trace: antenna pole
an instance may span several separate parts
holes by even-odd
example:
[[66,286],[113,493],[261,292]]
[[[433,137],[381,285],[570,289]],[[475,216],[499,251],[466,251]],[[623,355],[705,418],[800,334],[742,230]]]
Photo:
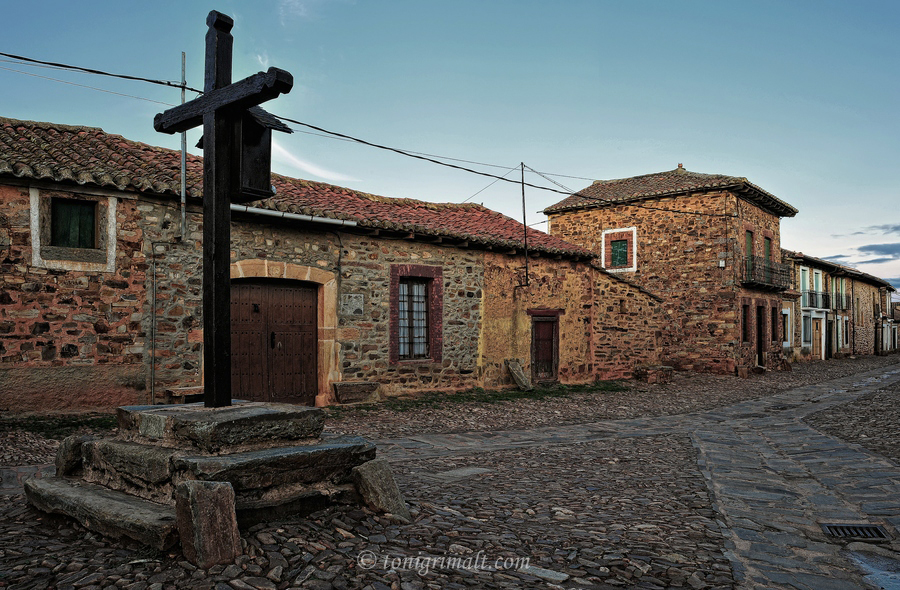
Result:
[[[183,240],[186,233],[186,158],[187,138],[186,131],[181,133],[181,185],[180,189],[181,203],[181,213],[180,232]],[[181,52],[182,63],[181,74],[181,104],[185,103],[186,72],[185,65],[185,52]]]
[[529,272],[528,249],[527,227],[525,193],[524,161],[521,164],[521,185],[522,199],[523,221],[524,250],[525,262],[525,286],[529,286]]

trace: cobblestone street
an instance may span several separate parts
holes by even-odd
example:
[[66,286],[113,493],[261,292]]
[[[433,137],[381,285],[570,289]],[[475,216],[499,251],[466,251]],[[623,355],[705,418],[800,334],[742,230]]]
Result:
[[[26,505],[18,487],[21,476],[41,470],[34,467],[4,468],[0,504],[0,588],[215,588],[222,590],[305,588],[359,588],[412,590],[422,588],[868,588],[852,552],[823,534],[820,523],[882,523],[895,538],[880,550],[885,556],[897,555],[896,529],[900,524],[900,467],[897,463],[897,415],[900,368],[895,357],[835,362],[817,383],[813,369],[749,380],[727,379],[711,397],[720,403],[686,405],[687,414],[651,400],[659,388],[635,392],[645,411],[623,404],[629,391],[594,399],[599,407],[579,424],[565,406],[588,407],[587,400],[562,398],[524,404],[523,415],[558,410],[559,424],[503,416],[509,407],[452,406],[448,413],[484,417],[482,424],[506,423],[507,429],[428,428],[445,409],[430,409],[398,416],[401,430],[376,419],[380,412],[339,417],[333,428],[347,431],[365,416],[381,434],[378,454],[390,460],[415,519],[403,525],[365,510],[347,507],[326,509],[306,519],[254,527],[242,535],[246,553],[233,565],[198,571],[177,555],[157,554],[128,543],[114,544],[60,518],[44,516]],[[682,400],[686,383],[682,374],[668,392]],[[878,442],[874,452],[862,446],[869,438]],[[422,415],[420,433],[407,433]],[[698,376],[697,381],[708,387],[709,378]]]

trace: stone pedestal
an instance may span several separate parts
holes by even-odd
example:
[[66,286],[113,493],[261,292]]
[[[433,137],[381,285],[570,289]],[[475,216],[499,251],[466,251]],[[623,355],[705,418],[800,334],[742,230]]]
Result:
[[[112,439],[72,438],[65,441],[57,458],[57,477],[26,480],[26,498],[40,510],[70,515],[87,527],[112,537],[127,536],[163,550],[177,542],[175,511],[179,488],[184,506],[192,505],[186,498],[197,496],[194,503],[201,502],[207,488],[184,484],[191,482],[225,482],[233,495],[233,511],[241,527],[289,515],[305,515],[334,502],[355,503],[361,500],[354,484],[353,469],[375,459],[375,445],[357,436],[321,436],[324,423],[322,409],[284,404],[238,402],[225,408],[206,408],[202,404],[122,407],[118,410],[119,434]],[[193,536],[181,542],[193,553],[187,557],[204,563],[213,558],[200,536],[206,525],[192,517],[193,525],[177,527]],[[227,494],[213,494],[221,501]]]

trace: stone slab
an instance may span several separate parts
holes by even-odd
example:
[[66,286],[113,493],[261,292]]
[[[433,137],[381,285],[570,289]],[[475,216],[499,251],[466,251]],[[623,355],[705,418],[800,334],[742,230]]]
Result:
[[212,482],[186,481],[178,485],[175,492],[177,527],[185,557],[198,568],[207,569],[215,565],[232,563],[242,553],[241,542],[235,509],[235,496],[232,486],[226,482]]
[[234,405],[221,408],[206,408],[202,403],[159,406],[125,406],[117,409],[118,424],[123,437],[132,440],[149,440],[159,445],[173,447],[193,447],[205,452],[213,452],[243,450],[264,446],[273,446],[320,437],[324,424],[324,414],[320,408],[282,404],[235,401]]
[[377,400],[378,390],[381,384],[377,382],[337,382],[333,384],[336,397],[340,404],[344,404],[365,402]]
[[520,390],[529,391],[533,388],[530,380],[524,371],[518,359],[506,359],[505,363],[513,379]]
[[113,538],[128,537],[160,550],[173,546],[178,540],[174,507],[162,505],[75,479],[55,477],[31,478],[24,482],[25,497],[33,506],[45,512],[64,514],[74,519],[87,528]]
[[363,500],[371,507],[376,510],[392,514],[399,517],[408,522],[412,519],[404,498],[397,485],[387,461],[383,459],[376,459],[353,468],[353,480]]
[[319,443],[281,448],[274,448],[216,456],[204,455],[175,457],[173,463],[177,480],[195,479],[209,481],[226,481],[232,484],[238,497],[243,492],[293,484],[311,484],[325,482],[336,484],[347,482],[352,468],[374,458],[377,449],[374,444],[359,436],[338,436]]

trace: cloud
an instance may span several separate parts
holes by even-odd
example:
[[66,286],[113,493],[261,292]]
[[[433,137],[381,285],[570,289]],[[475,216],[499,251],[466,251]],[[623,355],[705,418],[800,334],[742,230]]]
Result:
[[315,164],[302,159],[292,154],[273,140],[272,142],[273,154],[273,158],[300,170],[317,177],[332,182],[358,182],[358,179],[341,173],[330,171]]
[[859,265],[866,264],[878,264],[888,262],[890,262],[897,259],[893,257],[881,257],[883,258],[878,258],[867,260],[861,260],[854,263]]
[[900,235],[900,224],[885,224],[881,225],[869,226],[866,230],[880,232],[886,234],[896,234]]
[[261,67],[266,71],[269,67],[269,58],[266,52],[262,54],[256,54],[256,58]]
[[821,258],[824,260],[839,263],[841,259],[847,259],[851,258],[847,255],[833,255],[831,256],[826,256]]
[[900,259],[900,243],[889,243],[887,244],[873,244],[860,246],[855,249],[861,253],[878,255],[892,259]]

